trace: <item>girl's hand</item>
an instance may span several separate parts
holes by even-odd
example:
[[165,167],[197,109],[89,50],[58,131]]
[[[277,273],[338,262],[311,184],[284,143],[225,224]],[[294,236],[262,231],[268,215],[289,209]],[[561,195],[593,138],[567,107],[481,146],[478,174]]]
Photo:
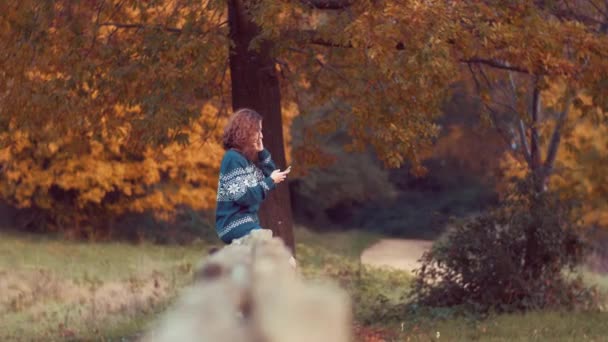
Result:
[[270,176],[273,180],[275,184],[278,184],[284,181],[289,173],[290,173],[291,168],[289,166],[285,171],[275,170],[272,172]]

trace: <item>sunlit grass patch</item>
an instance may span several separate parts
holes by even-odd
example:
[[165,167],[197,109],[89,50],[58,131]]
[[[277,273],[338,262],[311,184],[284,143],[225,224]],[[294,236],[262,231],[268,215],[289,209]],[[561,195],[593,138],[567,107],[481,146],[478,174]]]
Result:
[[[314,232],[303,227],[296,227],[294,230],[295,240],[298,246],[307,246],[313,248],[321,248],[327,252],[332,253],[351,260],[358,260],[361,254],[365,249],[381,239],[382,235],[376,233],[359,230],[320,232]],[[296,254],[299,254],[299,247],[296,247]],[[305,257],[311,257],[309,254]]]
[[133,334],[142,329],[145,320],[140,317],[150,317],[164,308],[183,286],[191,279],[193,267],[199,262],[206,250],[204,243],[187,246],[161,246],[144,243],[136,245],[124,243],[94,243],[72,242],[23,234],[0,233],[0,340],[30,340],[103,339],[112,334]]
[[301,274],[309,279],[328,278],[336,282],[349,293],[353,306],[354,317],[356,321],[367,324],[388,314],[392,307],[403,302],[403,296],[407,294],[410,286],[411,276],[408,272],[389,269],[372,268],[361,263],[359,256],[363,249],[377,241],[377,235],[357,231],[346,233],[316,234],[302,230],[298,234],[308,234],[297,246],[297,257]]

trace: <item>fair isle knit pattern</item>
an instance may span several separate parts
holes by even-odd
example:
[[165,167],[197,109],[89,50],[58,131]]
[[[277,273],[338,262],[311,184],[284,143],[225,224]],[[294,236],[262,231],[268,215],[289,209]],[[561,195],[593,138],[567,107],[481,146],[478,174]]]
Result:
[[258,153],[258,163],[253,163],[247,160],[242,154],[235,150],[228,150],[223,157],[218,184],[216,216],[216,230],[218,235],[224,242],[228,243],[233,239],[246,235],[253,229],[260,228],[257,214],[261,203],[266,197],[269,191],[274,189],[275,185],[270,175],[276,167],[268,151],[264,150]]
[[245,168],[239,167],[224,175],[220,174],[219,185],[217,195],[217,202],[235,201],[242,197],[247,192],[249,188],[254,187],[260,184],[267,192],[269,189],[263,181],[264,176],[261,170],[254,165],[250,165]]
[[239,219],[233,221],[225,227],[224,226],[223,230],[219,231],[218,234],[220,237],[224,236],[235,228],[244,224],[249,223],[254,223],[257,221],[251,216],[246,216]]

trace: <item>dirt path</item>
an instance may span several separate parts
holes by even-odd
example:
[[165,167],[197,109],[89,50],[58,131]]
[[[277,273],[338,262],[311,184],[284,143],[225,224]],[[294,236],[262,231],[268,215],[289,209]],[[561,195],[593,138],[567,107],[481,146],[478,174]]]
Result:
[[367,265],[379,267],[389,267],[412,272],[411,271],[419,266],[418,261],[425,251],[431,247],[433,241],[423,240],[393,239],[383,239],[364,250],[361,256],[361,262]]

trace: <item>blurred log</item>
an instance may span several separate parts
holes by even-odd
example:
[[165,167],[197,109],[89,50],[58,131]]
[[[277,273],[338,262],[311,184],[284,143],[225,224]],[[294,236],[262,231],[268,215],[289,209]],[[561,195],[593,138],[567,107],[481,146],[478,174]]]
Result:
[[273,238],[271,230],[256,230],[244,238],[236,241],[208,257],[196,271],[194,284],[184,291],[173,306],[160,319],[157,325],[149,331],[143,340],[147,342],[202,341],[302,342],[315,341],[347,342],[351,340],[351,312],[350,301],[346,293],[335,285],[306,282],[295,272],[295,264],[288,249],[280,238]]

